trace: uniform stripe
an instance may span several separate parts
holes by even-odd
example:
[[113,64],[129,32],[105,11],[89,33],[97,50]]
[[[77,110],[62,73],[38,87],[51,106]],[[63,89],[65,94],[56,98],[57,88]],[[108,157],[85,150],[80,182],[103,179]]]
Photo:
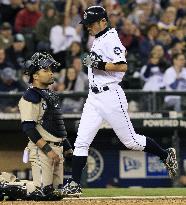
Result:
[[143,147],[144,150],[144,146],[139,144],[134,137],[132,131],[130,127],[130,125],[125,112],[123,108],[123,107],[120,96],[118,90],[116,90],[118,97],[121,108],[122,111],[126,120],[127,124],[128,127],[132,138],[137,145],[141,147]]
[[43,178],[43,174],[42,169],[41,162],[39,154],[39,149],[37,146],[36,150],[36,154],[39,166],[40,170],[40,176],[41,188],[44,188]]

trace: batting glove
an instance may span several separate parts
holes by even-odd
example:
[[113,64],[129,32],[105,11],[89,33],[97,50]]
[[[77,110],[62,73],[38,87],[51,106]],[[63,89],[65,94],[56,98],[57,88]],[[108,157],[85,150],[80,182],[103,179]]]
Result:
[[105,71],[105,68],[106,62],[103,62],[103,61],[100,56],[99,56],[94,52],[93,51],[89,53],[83,60],[83,65],[87,67],[95,68],[96,69]]

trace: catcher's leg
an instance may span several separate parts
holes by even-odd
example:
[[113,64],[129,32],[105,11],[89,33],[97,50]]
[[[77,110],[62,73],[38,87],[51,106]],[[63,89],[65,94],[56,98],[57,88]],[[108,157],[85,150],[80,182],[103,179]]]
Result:
[[54,167],[52,161],[52,159],[49,159],[48,156],[45,155],[42,150],[32,143],[29,145],[30,153],[30,158],[31,166],[32,170],[33,180],[35,187],[44,188],[45,186],[52,185],[53,183],[53,173]]
[[53,186],[55,189],[58,188],[63,185],[64,173],[63,159],[62,155],[63,151],[63,147],[61,147],[53,146],[54,151],[60,156],[61,156],[61,159],[59,164],[54,166],[53,179]]

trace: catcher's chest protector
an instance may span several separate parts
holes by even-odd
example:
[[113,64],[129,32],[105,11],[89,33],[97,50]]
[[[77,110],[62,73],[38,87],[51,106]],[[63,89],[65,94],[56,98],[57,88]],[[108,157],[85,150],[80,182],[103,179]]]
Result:
[[48,90],[42,90],[35,88],[33,88],[35,91],[39,93],[46,102],[46,105],[44,114],[42,118],[41,123],[42,127],[48,132],[56,137],[61,138],[63,138],[67,136],[67,134],[64,123],[63,118],[64,120],[63,115],[61,103],[58,95],[52,91]]

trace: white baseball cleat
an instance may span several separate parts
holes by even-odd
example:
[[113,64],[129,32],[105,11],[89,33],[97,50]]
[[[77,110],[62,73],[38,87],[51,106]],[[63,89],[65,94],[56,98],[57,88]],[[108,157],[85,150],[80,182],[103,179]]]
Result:
[[60,192],[61,196],[66,197],[80,197],[82,195],[82,191],[81,186],[74,181],[72,180],[68,180],[66,184],[62,189],[58,190]]

